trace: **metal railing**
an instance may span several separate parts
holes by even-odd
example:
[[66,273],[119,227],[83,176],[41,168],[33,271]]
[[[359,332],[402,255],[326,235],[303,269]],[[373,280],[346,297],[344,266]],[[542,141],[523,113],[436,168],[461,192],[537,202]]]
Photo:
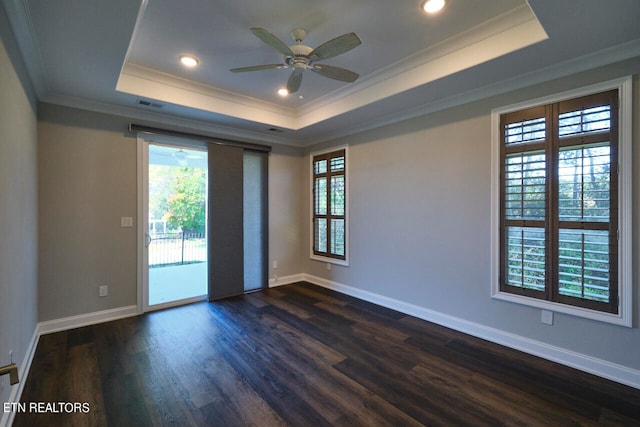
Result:
[[156,267],[206,262],[207,258],[206,234],[203,232],[199,233],[187,232],[178,232],[176,233],[151,234],[149,248],[149,267]]

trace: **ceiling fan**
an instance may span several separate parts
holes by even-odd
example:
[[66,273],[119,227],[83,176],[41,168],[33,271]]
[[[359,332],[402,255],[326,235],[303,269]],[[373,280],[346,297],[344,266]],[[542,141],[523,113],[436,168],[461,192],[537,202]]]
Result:
[[284,62],[277,64],[269,64],[237,68],[229,70],[234,73],[241,72],[256,71],[277,68],[294,68],[286,85],[288,93],[296,93],[300,87],[304,70],[308,69],[322,76],[345,82],[353,82],[359,78],[359,74],[343,68],[324,64],[315,63],[315,61],[331,58],[351,50],[361,44],[361,39],[353,32],[335,38],[313,49],[302,44],[308,32],[301,28],[296,28],[290,33],[295,42],[293,46],[288,46],[274,35],[262,28],[251,28],[252,33],[265,43],[284,55]]

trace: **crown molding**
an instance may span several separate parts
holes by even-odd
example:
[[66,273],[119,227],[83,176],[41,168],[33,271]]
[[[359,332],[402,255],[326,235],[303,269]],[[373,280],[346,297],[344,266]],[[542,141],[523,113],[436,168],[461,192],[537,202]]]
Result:
[[499,17],[417,54],[395,67],[388,67],[344,91],[341,97],[314,109],[307,110],[299,117],[298,128],[303,128],[333,117],[426,84],[510,53],[548,38],[546,33],[527,5],[514,12],[504,14]]
[[[353,120],[346,128],[332,130],[330,124],[321,131],[294,132],[368,105],[375,103],[408,90],[431,83],[457,72],[546,39],[546,32],[527,3],[511,10],[462,33],[366,76],[355,83],[329,93],[297,108],[286,107],[256,98],[231,92],[124,61],[116,89],[133,95],[221,115],[221,125],[206,120],[184,118],[167,112],[142,110],[138,107],[119,105],[52,93],[52,88],[31,16],[28,0],[2,0],[32,83],[39,100],[50,103],[188,128],[226,138],[303,147],[307,147],[511,91],[627,59],[640,55],[640,39],[635,40],[558,64],[441,99],[359,121]],[[235,118],[256,124],[260,123],[291,131],[283,133],[269,133],[245,129],[224,123],[225,117]],[[126,58],[136,37],[136,32],[149,0],[138,0],[141,6]]]
[[295,129],[295,119],[294,110],[253,98],[192,81],[136,64],[127,63],[123,68],[116,87],[118,91],[206,111],[288,129]]
[[384,68],[340,91],[335,91],[296,109],[284,107],[244,95],[240,95],[128,62],[123,66],[116,89],[120,91],[202,110],[293,130],[299,130],[391,96],[431,82],[546,39],[547,35],[528,5],[524,4],[475,27]]
[[173,115],[141,110],[134,107],[127,107],[90,100],[59,95],[43,97],[43,102],[102,113],[123,116],[129,118],[191,129],[218,137],[232,139],[241,139],[248,142],[267,143],[298,147],[308,147],[422,116],[446,109],[531,86],[610,64],[640,56],[640,38],[610,48],[595,52],[554,65],[456,95],[383,116],[364,122],[355,122],[353,126],[337,132],[330,132],[317,137],[300,138],[293,135],[272,134],[272,135],[221,125],[199,120],[180,118]]
[[121,73],[126,65],[130,62],[129,60],[135,41],[137,38],[139,33],[139,29],[148,5],[149,0],[140,0],[140,5],[133,30],[125,56],[124,60],[122,64]]
[[[402,75],[408,71],[424,65],[443,57],[509,30],[521,29],[528,24],[538,24],[539,28],[534,29],[543,31],[531,9],[526,3],[511,10],[482,23],[461,33],[428,47],[378,70],[371,74],[360,79],[356,83],[329,93],[322,97],[309,102],[299,108],[299,115],[303,116],[323,108],[336,101],[350,97],[364,90],[382,85],[389,80]],[[539,38],[546,38],[546,32],[543,37],[540,33]]]
[[90,100],[59,95],[43,97],[43,102],[102,113],[116,115],[138,120],[143,120],[191,129],[230,139],[239,138],[249,142],[268,143],[299,147],[308,147],[425,115],[446,109],[531,86],[610,64],[640,56],[640,38],[607,49],[592,53],[551,66],[463,93],[376,118],[366,122],[360,122],[353,126],[338,132],[327,133],[320,137],[312,137],[303,139],[279,134],[269,135],[193,119],[180,118],[169,114],[141,110],[133,107],[127,107]]
[[204,133],[210,136],[228,139],[238,139],[246,142],[278,144],[299,147],[298,141],[290,136],[279,134],[263,134],[259,132],[222,125],[200,120],[182,118],[174,115],[151,111],[146,111],[133,107],[124,106],[90,100],[84,98],[72,97],[58,94],[45,97],[41,102],[67,107],[123,117],[129,120],[136,120],[158,125],[162,124]]
[[40,99],[48,93],[50,89],[50,79],[47,74],[42,53],[36,36],[29,6],[27,0],[2,0],[3,4],[15,38],[23,58],[30,80],[38,98]]
[[518,76],[445,98],[419,105],[415,107],[385,115],[366,122],[361,122],[356,125],[340,131],[326,134],[319,138],[312,138],[307,140],[305,146],[311,146],[350,136],[362,132],[371,130],[458,106],[472,102],[561,78],[600,67],[634,58],[640,56],[640,38],[625,43],[575,58]]
[[277,114],[281,114],[295,118],[295,111],[293,108],[282,106],[278,104],[266,101],[253,97],[218,88],[202,83],[180,77],[137,64],[131,63],[126,63],[123,67],[123,73],[142,79],[145,79],[169,86],[172,86],[182,90],[192,91],[207,96],[221,100],[233,102],[243,106],[259,108]]

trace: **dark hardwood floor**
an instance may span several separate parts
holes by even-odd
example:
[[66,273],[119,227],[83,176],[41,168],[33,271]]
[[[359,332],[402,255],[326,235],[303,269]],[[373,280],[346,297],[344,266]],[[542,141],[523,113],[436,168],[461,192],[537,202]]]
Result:
[[285,425],[300,426],[530,425],[539,426],[601,425],[640,425],[640,390],[614,383],[309,284],[293,284],[215,303],[200,303],[41,337],[22,398],[26,406],[34,402],[88,402],[89,413],[18,413],[13,426],[157,426],[164,425],[193,426]]

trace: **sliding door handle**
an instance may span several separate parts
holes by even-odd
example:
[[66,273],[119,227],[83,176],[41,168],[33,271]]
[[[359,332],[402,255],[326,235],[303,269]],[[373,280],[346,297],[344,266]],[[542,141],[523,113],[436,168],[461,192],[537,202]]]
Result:
[[148,248],[151,243],[153,239],[151,237],[148,233],[145,233],[145,248]]

